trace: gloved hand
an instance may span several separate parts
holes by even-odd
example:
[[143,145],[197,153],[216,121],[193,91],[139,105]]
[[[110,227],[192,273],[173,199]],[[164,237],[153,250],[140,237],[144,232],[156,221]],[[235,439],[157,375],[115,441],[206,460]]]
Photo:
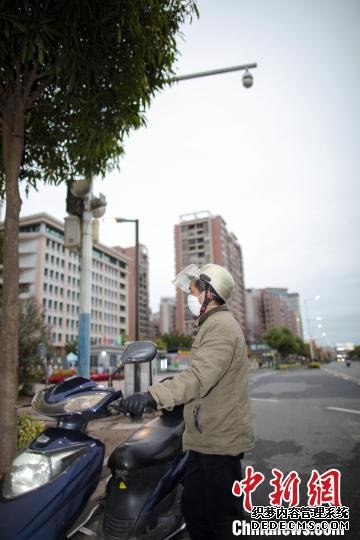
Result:
[[128,397],[122,401],[122,407],[128,411],[131,414],[135,416],[141,416],[145,409],[156,410],[157,408],[157,402],[153,398],[149,392],[143,393],[135,393]]

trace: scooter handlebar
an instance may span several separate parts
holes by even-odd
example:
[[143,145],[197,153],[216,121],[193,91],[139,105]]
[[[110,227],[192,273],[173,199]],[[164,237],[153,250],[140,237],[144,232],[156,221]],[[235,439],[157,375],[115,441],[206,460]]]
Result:
[[108,408],[112,415],[113,414],[118,414],[120,413],[129,414],[127,410],[122,406],[122,402],[125,400],[123,398],[119,398],[121,399],[116,400],[109,405]]

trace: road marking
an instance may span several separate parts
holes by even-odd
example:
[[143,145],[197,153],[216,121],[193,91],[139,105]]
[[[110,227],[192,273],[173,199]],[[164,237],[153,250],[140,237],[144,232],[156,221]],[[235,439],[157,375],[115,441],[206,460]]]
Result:
[[327,409],[339,411],[352,413],[359,414],[360,414],[360,411],[356,410],[347,409],[343,408],[333,407],[326,407]]
[[256,401],[273,402],[279,402],[279,400],[278,399],[264,398],[260,398],[252,397],[251,399]]
[[332,369],[322,367],[322,370],[329,374],[347,381],[353,382],[354,383],[360,385],[360,379],[349,375],[347,375],[333,371]]

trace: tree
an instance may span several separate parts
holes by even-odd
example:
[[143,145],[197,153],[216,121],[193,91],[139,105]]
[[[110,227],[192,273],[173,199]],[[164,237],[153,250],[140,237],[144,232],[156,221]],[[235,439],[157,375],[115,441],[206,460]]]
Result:
[[190,348],[192,343],[192,337],[190,336],[175,334],[170,334],[166,333],[160,336],[162,340],[166,345],[167,350],[173,350],[181,348]]
[[298,344],[295,337],[287,327],[275,326],[265,331],[262,337],[263,341],[270,347],[277,350],[282,358],[283,359],[290,354],[298,352]]
[[39,343],[44,343],[48,349],[48,354],[51,354],[52,349],[51,342],[51,334],[50,327],[44,322],[42,309],[33,297],[20,301],[19,332],[19,381],[24,382],[32,379],[36,380],[43,375],[43,368],[36,354],[37,347]]
[[161,337],[157,337],[154,341],[156,346],[158,350],[166,350],[166,344]]
[[123,140],[130,130],[145,124],[144,112],[155,92],[168,84],[173,74],[172,67],[177,55],[176,37],[182,23],[197,11],[193,0],[98,0],[71,2],[67,0],[2,0],[0,6],[0,120],[2,153],[0,159],[0,192],[6,199],[4,252],[2,320],[0,338],[0,354],[3,372],[7,376],[0,379],[0,423],[3,431],[0,440],[0,474],[6,470],[16,450],[15,408],[17,391],[19,297],[18,293],[19,273],[18,246],[19,217],[21,206],[19,181],[24,182],[27,192],[31,186],[37,189],[40,181],[56,184],[93,175],[104,175],[109,168],[118,166],[120,156],[124,153]]
[[356,345],[353,350],[349,352],[349,357],[353,360],[360,360],[360,345]]
[[295,337],[295,346],[296,350],[295,351],[298,355],[306,357],[310,357],[310,349],[309,345],[304,342],[303,340],[296,336]]
[[78,345],[77,340],[73,340],[71,341],[70,341],[65,344],[65,348],[66,354],[72,353],[77,354]]

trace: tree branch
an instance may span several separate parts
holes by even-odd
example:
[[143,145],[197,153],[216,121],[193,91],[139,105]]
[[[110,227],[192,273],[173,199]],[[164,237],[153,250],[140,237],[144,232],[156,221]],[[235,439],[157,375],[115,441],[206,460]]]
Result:
[[39,84],[35,91],[27,98],[27,100],[24,104],[26,110],[30,108],[33,104],[41,95],[45,89],[51,81],[51,77],[46,78],[41,84]]
[[24,83],[24,92],[23,94],[24,102],[25,104],[27,100],[31,91],[32,86],[36,79],[38,65],[36,60],[30,72],[26,73]]

